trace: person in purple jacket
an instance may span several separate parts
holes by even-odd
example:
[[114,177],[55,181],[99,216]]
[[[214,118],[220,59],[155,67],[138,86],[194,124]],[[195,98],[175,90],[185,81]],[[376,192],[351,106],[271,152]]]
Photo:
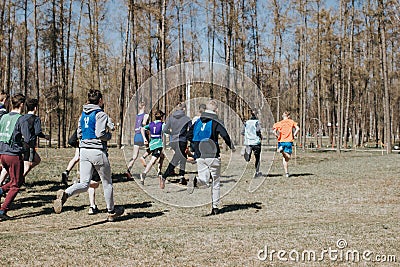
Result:
[[0,208],[0,220],[6,220],[10,218],[7,214],[10,205],[15,198],[24,182],[24,178],[23,171],[24,173],[23,152],[24,154],[26,143],[22,140],[24,139],[23,132],[28,131],[28,125],[27,121],[21,119],[21,115],[25,102],[25,96],[21,94],[16,94],[11,99],[12,108],[10,112],[2,116],[0,120],[0,160],[3,166],[10,176],[10,181],[0,187],[0,195],[7,192],[7,195],[3,203]]
[[143,166],[146,167],[146,163],[145,158],[150,154],[148,148],[149,147],[145,145],[145,140],[148,141],[148,136],[147,138],[146,133],[141,131],[142,127],[148,124],[149,119],[149,115],[145,111],[146,106],[144,102],[140,102],[138,106],[139,110],[138,109],[138,114],[136,116],[135,125],[135,129],[133,154],[132,158],[128,164],[126,173],[125,174],[127,178],[127,180],[133,180],[131,173],[131,169],[133,166],[137,158],[138,158],[139,152],[140,147],[142,147],[146,146],[146,150],[147,150],[144,155],[140,157],[140,160]]

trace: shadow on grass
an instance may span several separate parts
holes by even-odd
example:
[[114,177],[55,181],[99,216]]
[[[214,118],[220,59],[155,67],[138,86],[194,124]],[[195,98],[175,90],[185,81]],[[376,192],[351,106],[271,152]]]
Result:
[[[40,211],[34,212],[17,215],[12,217],[12,220],[37,217],[44,215],[54,214],[54,212],[53,208],[44,208]],[[87,208],[86,204],[81,206],[64,206],[63,208],[63,212],[70,211],[74,211],[76,212],[81,211]]]
[[[291,172],[290,177],[297,177],[312,176],[315,174],[311,173],[304,173],[292,174]],[[267,174],[269,175],[264,175],[262,176],[271,177],[281,177],[287,179],[283,174]]]
[[132,209],[147,208],[152,207],[152,202],[148,201],[146,202],[130,204],[126,204],[122,206],[126,209]]
[[[223,206],[220,210],[219,208],[218,214],[220,214],[237,211],[240,210],[255,209],[259,210],[262,209],[261,203],[259,202],[253,202],[255,203],[239,204],[232,204]],[[202,216],[204,217],[213,216],[210,214],[209,214]]]
[[[167,211],[161,211],[159,212],[141,212],[129,213],[120,217],[115,219],[113,223],[118,222],[125,221],[133,219],[144,218],[152,218],[162,216]],[[108,220],[101,220],[103,221],[98,221],[90,224],[79,226],[80,227],[69,228],[69,230],[78,230],[91,227],[93,226],[100,225],[104,224],[108,222]]]

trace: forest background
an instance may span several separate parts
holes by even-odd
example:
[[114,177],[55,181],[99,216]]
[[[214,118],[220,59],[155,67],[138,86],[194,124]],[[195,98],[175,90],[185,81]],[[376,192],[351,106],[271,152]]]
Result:
[[[40,113],[44,130],[51,135],[50,146],[66,147],[69,135],[75,128],[89,88],[103,91],[107,112],[119,127],[114,142],[121,147],[125,112],[132,97],[146,80],[155,74],[170,67],[187,62],[204,61],[221,63],[238,70],[249,76],[262,92],[276,120],[280,120],[283,111],[289,110],[302,127],[299,146],[308,147],[307,137],[313,136],[317,146],[327,145],[338,150],[369,145],[383,147],[389,154],[400,139],[399,41],[400,23],[399,13],[400,7],[399,0],[344,0],[336,1],[306,0],[139,0],[120,1],[101,0],[0,0],[0,88],[10,94],[21,93],[40,100]],[[248,106],[234,92],[208,84],[191,84],[195,93],[190,97],[212,97],[226,103],[244,120],[249,114]],[[185,101],[188,95],[184,85],[152,101],[149,107],[162,109],[169,113],[178,101]],[[229,118],[229,114],[223,113],[222,118]]]

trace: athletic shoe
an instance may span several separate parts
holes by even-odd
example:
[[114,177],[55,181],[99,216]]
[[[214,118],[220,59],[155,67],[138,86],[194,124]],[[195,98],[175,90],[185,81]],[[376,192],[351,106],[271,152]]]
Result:
[[69,175],[67,171],[64,171],[62,174],[62,181],[61,179],[62,184],[64,184],[67,188],[68,184],[68,181]]
[[179,184],[180,183],[182,185],[187,185],[187,182],[185,178],[183,177],[185,176],[180,176]]
[[146,173],[141,173],[140,176],[140,181],[142,185],[144,185],[144,181],[145,179]]
[[0,221],[10,220],[11,218],[11,217],[7,215],[7,214],[3,212],[4,213],[0,213]]
[[217,208],[212,208],[211,215],[210,213],[211,217],[213,215],[217,215],[219,213],[219,209]]
[[163,175],[158,175],[159,181],[159,183],[160,189],[164,189],[165,187],[165,185],[166,179],[161,176]]
[[89,207],[89,208],[88,214],[90,215],[94,215],[99,213],[100,211],[97,206],[96,204],[95,207]]
[[146,164],[145,158],[141,157],[139,159],[144,168],[148,167],[147,166],[147,162]]
[[278,153],[282,153],[283,151],[283,147],[279,147],[277,150]]
[[262,176],[262,172],[256,172],[254,176],[255,178],[258,177]]
[[61,213],[63,205],[66,201],[68,196],[67,195],[64,190],[61,189],[57,191],[57,197],[55,201],[53,202],[53,206],[55,213],[59,214],[60,213]]
[[117,207],[115,207],[113,211],[109,212],[108,215],[107,219],[109,222],[113,222],[114,220],[122,215],[123,215],[124,211],[124,208],[121,206]]
[[125,175],[128,181],[130,181],[134,180],[134,179],[131,174],[129,170],[127,170],[127,173],[126,171]]
[[287,173],[285,174],[286,178],[289,178],[290,177],[289,173]]
[[189,176],[189,182],[187,184],[187,192],[188,194],[192,194],[197,183],[197,180],[196,176],[191,176],[193,175]]

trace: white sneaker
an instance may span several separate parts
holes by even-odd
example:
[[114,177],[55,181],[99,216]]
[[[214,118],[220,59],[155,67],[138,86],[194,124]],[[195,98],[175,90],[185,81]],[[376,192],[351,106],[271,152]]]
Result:
[[289,178],[290,177],[289,173],[287,173],[285,174],[286,178]]

